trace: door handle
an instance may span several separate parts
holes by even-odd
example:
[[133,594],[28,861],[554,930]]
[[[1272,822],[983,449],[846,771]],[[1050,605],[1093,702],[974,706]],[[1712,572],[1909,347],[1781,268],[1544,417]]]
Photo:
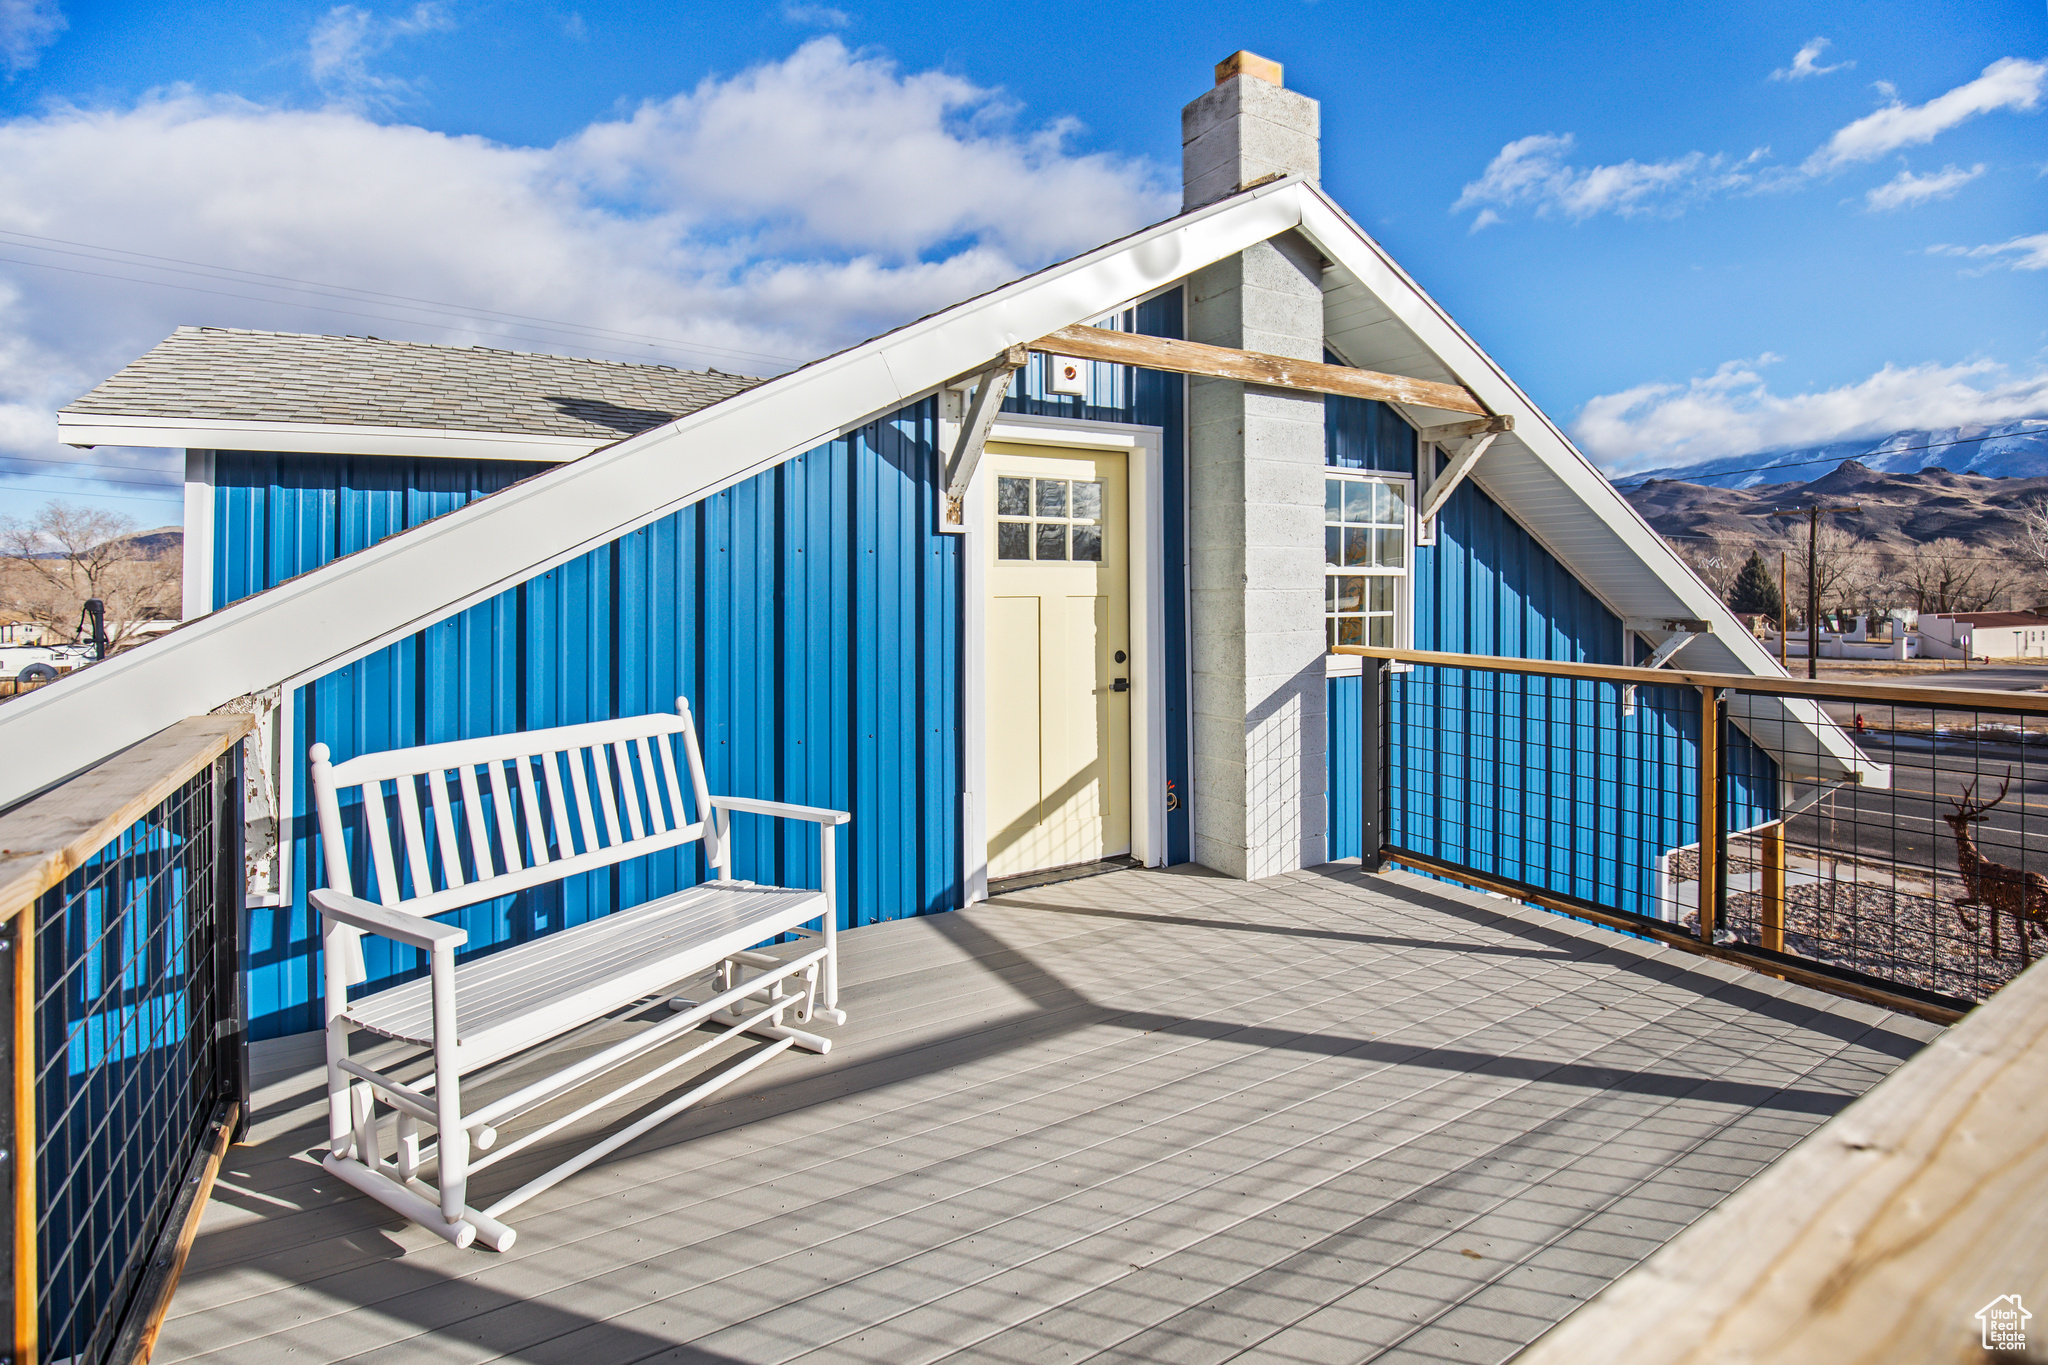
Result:
[[1111,688],[1112,692],[1121,693],[1129,691],[1129,684],[1127,679],[1123,678],[1117,678],[1112,680]]

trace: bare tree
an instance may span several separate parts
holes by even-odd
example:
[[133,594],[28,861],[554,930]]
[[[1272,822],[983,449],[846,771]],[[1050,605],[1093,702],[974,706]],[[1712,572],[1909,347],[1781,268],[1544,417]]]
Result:
[[1724,603],[1740,571],[1744,556],[1736,554],[1719,540],[1707,539],[1682,539],[1671,542],[1681,558],[1714,593]]
[[1900,558],[1898,583],[1913,599],[1918,611],[1939,614],[1981,611],[2018,587],[2024,576],[2024,553],[2019,547],[1990,544],[1972,545],[1953,538],[1943,538],[1916,546]]
[[134,540],[137,524],[124,515],[53,500],[32,517],[0,521],[0,607],[43,625],[56,638],[70,639],[77,630],[86,600],[96,598],[104,602],[109,652],[135,642],[144,623],[180,616],[181,561],[175,552],[151,551]]
[[[1872,540],[1839,524],[1822,519],[1813,544],[1818,605],[1822,613],[1858,614],[1870,611],[1872,598],[1881,597],[1882,563],[1879,547]],[[1788,599],[1798,614],[1803,616],[1803,604],[1808,600],[1806,579],[1807,531],[1802,522],[1784,543],[1789,569]]]

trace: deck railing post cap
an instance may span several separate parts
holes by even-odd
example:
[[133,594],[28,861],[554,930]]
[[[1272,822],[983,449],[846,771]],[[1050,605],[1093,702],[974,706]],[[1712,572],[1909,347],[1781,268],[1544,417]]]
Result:
[[330,748],[324,743],[315,742],[309,749],[308,754],[310,761],[317,764],[327,762],[330,756]]

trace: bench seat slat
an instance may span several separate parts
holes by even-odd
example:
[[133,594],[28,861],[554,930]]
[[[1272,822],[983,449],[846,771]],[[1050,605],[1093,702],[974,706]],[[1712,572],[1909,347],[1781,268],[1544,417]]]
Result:
[[[457,966],[460,1047],[465,1071],[572,1028],[720,962],[724,957],[817,917],[825,908],[821,891],[714,884],[694,888]],[[432,1038],[431,984],[424,977],[352,1002],[346,1012],[351,1024],[392,1038],[430,1047]]]

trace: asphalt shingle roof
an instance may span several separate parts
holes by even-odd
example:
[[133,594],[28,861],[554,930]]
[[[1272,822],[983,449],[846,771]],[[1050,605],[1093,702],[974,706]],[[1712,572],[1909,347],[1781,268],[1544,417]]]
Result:
[[310,335],[233,329],[180,327],[174,334],[62,411],[80,415],[266,421],[566,436],[606,443],[665,423],[761,383],[757,378],[483,348],[424,344],[365,337]]

